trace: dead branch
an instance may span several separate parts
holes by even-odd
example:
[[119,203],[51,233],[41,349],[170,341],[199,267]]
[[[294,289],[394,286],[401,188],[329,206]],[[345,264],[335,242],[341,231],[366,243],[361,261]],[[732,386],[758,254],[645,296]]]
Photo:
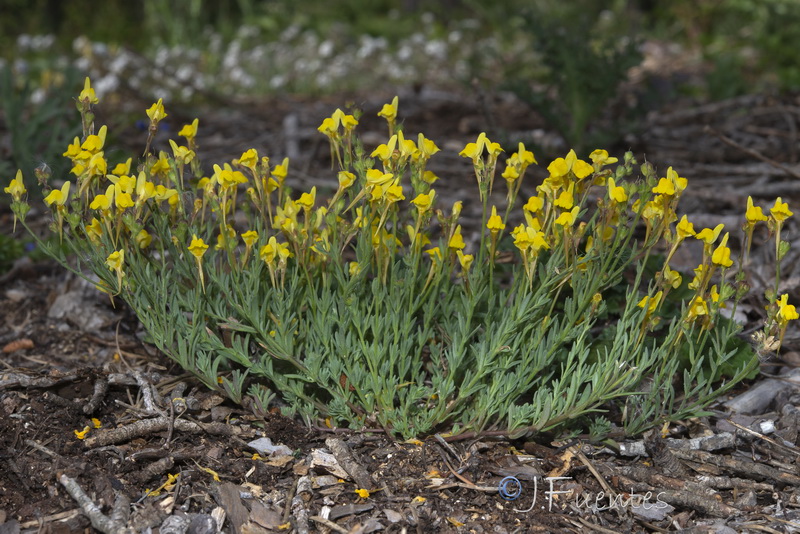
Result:
[[[157,418],[141,420],[125,426],[97,433],[84,440],[85,448],[91,448],[126,442],[138,437],[144,436],[163,431],[168,430],[170,423],[170,417],[157,417]],[[201,423],[178,419],[174,423],[174,428],[180,432],[196,433],[205,432],[218,435],[232,436],[236,434],[236,429],[223,423]]]
[[104,377],[100,377],[95,382],[92,397],[83,407],[83,413],[90,415],[97,410],[108,391],[109,384],[107,379]]
[[679,458],[703,464],[709,464],[731,470],[743,476],[748,476],[757,479],[765,479],[776,483],[796,486],[800,484],[800,476],[784,472],[772,467],[758,463],[756,463],[751,460],[746,461],[725,457],[719,456],[702,451],[692,451],[674,450],[673,454]]
[[[94,528],[106,534],[133,534],[136,532],[125,524],[104,515],[99,508],[88,496],[77,482],[77,481],[63,474],[59,477],[59,481],[64,487],[70,495],[79,505],[85,514],[89,519]],[[123,508],[128,508],[130,504],[122,494],[117,494],[112,517],[123,517],[119,511]]]
[[350,475],[360,488],[371,490],[375,489],[372,479],[366,469],[359,463],[355,459],[348,446],[341,440],[337,438],[328,438],[325,440],[326,446],[330,449],[337,461],[346,472]]

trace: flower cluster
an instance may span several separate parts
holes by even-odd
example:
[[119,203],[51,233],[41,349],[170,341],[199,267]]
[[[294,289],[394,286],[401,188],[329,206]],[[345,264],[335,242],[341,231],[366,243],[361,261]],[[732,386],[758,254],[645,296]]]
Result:
[[[480,429],[502,414],[510,428],[542,429],[579,416],[636,387],[645,369],[660,369],[657,376],[673,376],[680,365],[664,355],[717,347],[716,363],[730,357],[725,347],[735,328],[720,319],[720,309],[741,299],[744,260],[735,267],[724,225],[698,230],[676,209],[689,183],[671,168],[659,179],[648,165],[642,166],[643,181],[631,180],[637,162],[629,152],[621,161],[599,148],[583,160],[573,150],[551,162],[535,194],[518,203],[521,181],[536,158],[521,142],[504,161],[505,149],[482,133],[459,153],[472,161],[483,208],[480,244],[465,240],[459,200],[445,210],[436,207],[435,175],[426,166],[440,148],[421,133],[409,137],[397,123],[399,102],[396,98],[377,113],[387,121],[389,138],[366,156],[355,136],[360,113],[337,110],[318,127],[329,140],[339,186],[326,201],[315,188],[296,195],[286,187],[290,161],[275,162],[251,148],[205,177],[195,155],[198,120],[180,129],[186,145],[171,141],[172,153],[150,153],[150,142],[166,112],[161,100],[148,109],[148,149],[134,168],[132,158],[112,166],[105,157],[106,126],[93,133],[92,108],[98,101],[88,79],[77,103],[86,130],[66,150],[75,179],[45,196],[54,216],[54,231],[101,276],[100,288],[130,302],[161,348],[212,387],[224,389],[236,402],[243,402],[245,385],[251,383],[253,403],[265,405],[271,394],[252,378],[265,376],[293,406],[307,416],[322,415],[361,424],[374,420],[407,437],[453,421]],[[776,236],[779,262],[787,247],[780,239],[782,225],[792,213],[779,198],[767,216],[748,199],[744,228],[747,247],[756,224],[764,221]],[[591,325],[601,317],[617,321],[616,349],[587,367]],[[599,382],[583,400],[541,412],[539,403],[514,404],[539,389],[553,398],[572,398],[560,388],[590,380]],[[703,258],[691,282],[669,266],[673,256],[688,238],[703,242]],[[781,338],[798,313],[778,291],[771,299],[766,335]],[[488,203],[498,165],[502,165],[508,200],[505,210]],[[25,190],[19,175],[5,190],[12,196],[15,215],[25,222]],[[504,238],[518,251],[519,262],[508,270],[499,259]],[[606,301],[617,297],[626,277],[636,279],[612,319]],[[540,379],[570,370],[593,375],[545,384]],[[645,265],[664,251],[660,269],[653,279],[645,278]],[[726,387],[753,371],[752,360],[746,360]],[[519,203],[521,224],[510,230],[509,219]],[[635,242],[632,232],[639,222],[645,227],[645,239]],[[693,376],[702,377],[702,359],[690,361]],[[706,385],[700,405],[720,392]],[[671,402],[653,399],[651,409],[660,411]],[[509,399],[494,405],[500,387]],[[669,330],[662,344],[657,324]],[[517,373],[510,383],[502,382],[508,373]]]

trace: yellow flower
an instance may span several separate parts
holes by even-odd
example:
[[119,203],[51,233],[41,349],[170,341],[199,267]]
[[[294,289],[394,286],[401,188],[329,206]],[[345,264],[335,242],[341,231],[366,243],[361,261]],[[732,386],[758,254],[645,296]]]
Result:
[[707,302],[700,296],[695,296],[688,307],[686,320],[690,322],[701,316],[706,316],[709,312]]
[[547,169],[550,174],[550,178],[558,178],[564,176],[568,173],[570,169],[565,159],[563,158],[557,158],[548,165]]
[[417,151],[413,156],[415,161],[427,161],[431,156],[440,151],[437,145],[432,140],[425,138],[421,132],[418,136]]
[[555,221],[555,223],[564,227],[572,226],[576,220],[580,207],[576,206],[571,209],[573,210],[563,212]]
[[85,439],[90,431],[90,427],[89,426],[85,426],[82,431],[75,430],[73,431],[76,437],[81,440]]
[[69,144],[66,152],[62,154],[64,157],[68,157],[73,160],[76,159],[81,152],[81,143],[79,138],[75,136],[73,143]]
[[503,222],[501,217],[497,213],[496,206],[493,206],[491,215],[487,223],[487,227],[490,231],[492,235],[496,235],[505,228],[505,224]]
[[106,263],[109,269],[115,271],[119,272],[122,270],[124,263],[124,250],[120,250],[111,253],[107,258]]
[[637,305],[641,308],[646,308],[648,314],[653,313],[658,306],[663,295],[663,291],[658,291],[653,297],[645,296]]
[[91,420],[94,428],[97,429],[101,428],[102,426],[102,424],[100,420],[96,418],[92,418]]
[[151,168],[150,173],[152,175],[156,175],[160,173],[166,173],[169,169],[169,163],[167,159],[162,152],[161,157],[155,162]]
[[399,100],[398,96],[395,96],[391,103],[384,104],[382,108],[377,115],[386,119],[390,124],[394,124],[397,116]]
[[254,243],[258,240],[258,234],[255,230],[250,230],[240,235],[245,243],[246,247],[248,248],[252,247]]
[[425,250],[424,252],[429,255],[433,265],[439,265],[442,261],[442,252],[439,247],[435,247]]
[[593,167],[586,162],[577,158],[575,151],[571,149],[565,158],[558,158],[552,162],[547,168],[550,173],[550,177],[555,178],[559,178],[565,176],[571,171],[579,180],[588,176],[594,172]]
[[215,250],[223,250],[228,246],[231,248],[235,248],[237,240],[237,235],[235,229],[231,225],[227,225],[225,233],[220,232],[217,236],[217,243],[215,246]]
[[95,90],[91,87],[90,78],[86,76],[85,80],[84,87],[80,94],[78,99],[80,103],[97,104],[99,100],[96,95]]
[[86,232],[91,241],[95,243],[99,243],[103,232],[103,228],[99,220],[95,218],[92,218],[91,223],[86,226]]
[[152,240],[152,235],[148,233],[145,229],[141,229],[135,237],[135,241],[137,245],[140,249],[145,249],[151,244]]
[[196,136],[199,123],[199,119],[195,118],[191,124],[185,124],[182,128],[177,134],[186,138],[187,142],[191,142]]
[[[609,177],[607,182],[608,192],[611,199],[618,203],[626,202],[628,200],[628,196],[625,190],[622,186],[617,186],[614,179],[611,177]],[[612,159],[616,161],[616,157]]]
[[115,189],[115,187],[113,184],[108,186],[105,194],[100,194],[96,195],[90,205],[90,209],[105,211],[109,210],[113,201]]
[[669,167],[667,171],[667,177],[673,184],[677,192],[680,193],[686,188],[688,184],[688,180],[686,178],[680,177],[676,171],[674,171],[672,167]]
[[318,128],[320,132],[331,138],[338,135],[338,126],[332,118],[325,118],[321,124]]
[[485,149],[488,152],[490,156],[497,156],[502,150],[500,143],[492,142],[486,136],[485,132],[481,132],[475,142],[469,142],[459,154],[461,156],[471,158],[476,166],[483,155]]
[[25,187],[22,172],[21,170],[18,170],[15,178],[11,180],[9,186],[5,187],[4,190],[5,193],[11,194],[14,201],[19,201],[21,198],[27,191]]
[[464,254],[461,250],[457,250],[456,253],[460,264],[462,268],[463,272],[468,273],[472,264],[474,260],[474,256],[470,254]]
[[117,164],[112,171],[112,175],[113,174],[117,176],[121,176],[130,174],[130,167],[132,162],[132,158],[128,158],[126,162]]
[[767,221],[768,217],[764,214],[760,206],[754,206],[752,197],[748,195],[747,203],[747,207],[745,216],[748,224],[753,225],[760,221]]
[[148,183],[146,173],[140,172],[136,181],[135,190],[137,198],[137,206],[143,203],[148,199],[154,196],[156,192],[156,186],[151,182]]
[[770,210],[772,217],[779,223],[781,223],[793,215],[793,212],[789,210],[788,203],[783,203],[781,197],[778,197],[775,201],[774,206]]
[[423,193],[419,194],[410,202],[415,205],[419,213],[423,214],[430,210],[433,204],[435,196],[435,190],[431,189],[427,194]]
[[402,188],[399,184],[399,178],[394,180],[391,184],[386,190],[385,197],[386,201],[391,204],[398,202],[405,199]]
[[385,185],[393,179],[394,175],[390,173],[385,173],[378,169],[370,169],[366,171],[366,186],[368,187],[381,186]]
[[544,202],[544,198],[537,196],[531,196],[528,201],[523,207],[523,211],[524,210],[531,213],[535,213],[539,211],[543,208]]
[[195,156],[195,152],[184,146],[179,146],[174,140],[170,139],[169,142],[172,148],[174,157],[175,160],[184,164],[188,164]]
[[778,306],[778,319],[779,323],[784,324],[791,320],[795,320],[800,318],[800,314],[796,310],[795,306],[788,304],[788,294],[784,294],[775,302]]
[[468,142],[459,154],[461,156],[471,158],[476,166],[478,161],[482,156],[483,150],[486,140],[486,135],[482,132],[479,136],[476,142]]
[[593,173],[593,168],[589,164],[582,160],[577,160],[575,166],[571,169],[578,179],[582,179],[589,175]]
[[296,202],[307,213],[312,209],[315,203],[316,195],[316,187],[314,186],[309,193],[302,193],[300,197]]
[[515,154],[520,165],[520,170],[523,171],[531,164],[538,164],[532,151],[527,151],[522,141],[518,145],[518,150]]
[[703,241],[707,245],[712,245],[716,240],[721,232],[724,228],[724,224],[720,223],[722,224],[717,225],[713,230],[708,228],[704,229],[700,232],[695,235],[696,239]]
[[115,185],[116,192],[133,193],[137,185],[137,179],[135,179],[131,176],[123,175],[118,178],[112,175],[109,175],[109,178]]
[[209,247],[202,238],[198,238],[194,233],[191,242],[187,249],[198,259],[201,259]]
[[89,174],[93,176],[102,176],[106,175],[107,171],[107,163],[104,157],[103,152],[99,152],[91,157],[88,163]]
[[708,264],[700,264],[694,271],[695,275],[692,281],[688,285],[687,287],[692,290],[696,290],[699,288],[702,281],[705,277],[707,273],[708,269]]
[[338,136],[338,130],[340,126],[344,126],[345,132],[351,132],[358,124],[358,120],[352,115],[345,114],[342,110],[337,108],[334,112],[331,117],[324,119],[318,130],[330,138]]
[[574,187],[572,183],[567,190],[561,192],[561,193],[554,203],[558,207],[567,210],[573,209],[574,204],[574,200],[573,191]]
[[283,184],[283,182],[288,174],[289,158],[285,157],[282,161],[282,163],[274,166],[272,170],[272,174],[277,180],[279,184]]
[[370,491],[366,489],[362,489],[360,488],[355,490],[355,493],[360,497],[364,499],[368,498],[370,495]]
[[146,111],[147,116],[149,117],[152,123],[157,123],[162,120],[168,116],[165,112],[163,104],[163,99],[159,99],[157,103],[155,103],[148,109]]
[[391,160],[395,153],[395,149],[398,143],[398,135],[393,135],[390,139],[388,143],[379,145],[370,155],[370,157],[378,157],[386,166]]
[[510,157],[505,169],[501,175],[507,182],[512,183],[519,178],[520,174],[516,167],[512,163],[511,159]]
[[293,255],[290,251],[288,243],[278,243],[276,238],[273,235],[269,240],[267,244],[262,247],[260,251],[260,258],[269,265],[274,264],[276,257],[282,264],[285,260]]
[[430,245],[431,243],[430,238],[426,234],[422,232],[418,232],[413,226],[407,224],[406,230],[411,245],[420,248],[423,246]]
[[458,225],[455,230],[454,234],[450,239],[448,243],[448,248],[455,250],[461,250],[465,248],[465,243],[462,236],[461,231],[461,225]]
[[514,244],[521,252],[525,253],[530,251],[536,255],[542,249],[550,249],[547,243],[543,232],[532,227],[520,225],[513,230],[512,235],[515,239]]
[[422,180],[428,184],[431,185],[436,181],[438,180],[438,176],[434,173],[432,171],[426,170],[422,176]]
[[729,233],[726,233],[723,238],[719,246],[713,251],[712,258],[712,262],[725,268],[730,267],[733,263],[730,257],[731,251],[726,245],[729,237]]
[[124,264],[124,251],[123,249],[113,252],[107,257],[106,263],[109,269],[116,272],[118,288],[121,290],[122,283],[122,279],[125,275],[123,270]]
[[361,273],[361,268],[360,264],[356,261],[353,261],[348,263],[348,272],[351,277],[354,277]]
[[96,135],[94,134],[88,136],[81,146],[81,149],[92,154],[96,154],[103,150],[103,146],[106,142],[106,135],[108,132],[106,125],[101,126]]
[[669,196],[673,196],[676,192],[674,184],[669,179],[662,177],[656,186],[652,188],[652,192],[658,194]]
[[596,149],[589,156],[593,163],[599,167],[615,163],[619,160],[615,157],[610,157],[607,151],[603,149]]
[[451,215],[454,220],[458,218],[460,215],[462,210],[463,204],[461,200],[456,200],[453,204],[451,211]]
[[676,226],[676,230],[679,241],[688,237],[693,236],[696,234],[692,223],[688,221],[687,215],[683,215],[681,219]]
[[663,278],[666,284],[670,286],[675,289],[679,287],[682,281],[682,278],[679,272],[674,271],[667,266],[666,265],[662,273]]
[[356,177],[353,173],[346,171],[339,171],[338,176],[339,188],[344,190],[350,187],[355,181]]
[[117,192],[115,187],[115,195],[114,199],[116,207],[120,210],[124,210],[126,208],[134,206],[134,203],[130,194],[128,193]]

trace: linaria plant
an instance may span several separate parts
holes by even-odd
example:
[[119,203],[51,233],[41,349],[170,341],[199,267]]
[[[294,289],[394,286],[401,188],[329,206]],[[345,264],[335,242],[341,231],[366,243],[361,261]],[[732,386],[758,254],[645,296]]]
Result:
[[[358,116],[337,109],[318,129],[329,140],[338,189],[326,200],[315,189],[295,194],[284,185],[291,166],[250,149],[233,161],[215,165],[212,176],[203,176],[194,150],[198,121],[184,127],[169,152],[109,163],[105,157],[106,127],[95,128],[91,113],[97,98],[88,80],[78,100],[85,131],[66,150],[75,180],[45,195],[63,247],[46,248],[53,257],[75,273],[94,272],[98,289],[130,304],[156,346],[209,387],[262,414],[274,406],[311,424],[379,429],[403,439],[442,431],[463,437],[489,433],[514,437],[546,431],[605,433],[612,420],[631,435],[678,418],[698,415],[709,402],[755,371],[759,360],[750,345],[735,338],[739,327],[721,312],[731,315],[747,290],[742,263],[732,259],[725,228],[698,229],[675,212],[688,182],[670,167],[662,178],[628,154],[620,161],[599,149],[583,160],[573,151],[548,164],[548,175],[531,198],[519,198],[527,168],[538,163],[522,143],[504,160],[505,149],[482,134],[460,153],[472,161],[483,210],[481,243],[466,243],[462,232],[460,203],[437,207],[436,177],[426,166],[440,149],[421,133],[413,135],[399,127],[397,99],[379,111],[389,124],[390,138],[368,155],[357,138]],[[773,291],[759,350],[775,350],[796,310]],[[749,247],[752,226],[766,220],[777,238],[778,261],[787,249],[779,234],[790,211],[778,198],[768,217],[749,203],[744,230]],[[692,279],[671,269],[672,258],[686,240],[702,240],[704,256]],[[16,216],[25,224],[25,188],[20,177],[8,186]],[[498,174],[506,184],[507,206],[490,205],[490,194]],[[161,100],[146,111],[152,133],[167,115]],[[518,252],[515,263],[497,261],[509,246]],[[521,224],[511,229],[511,215],[521,210]],[[633,239],[636,227],[643,228],[643,238]]]

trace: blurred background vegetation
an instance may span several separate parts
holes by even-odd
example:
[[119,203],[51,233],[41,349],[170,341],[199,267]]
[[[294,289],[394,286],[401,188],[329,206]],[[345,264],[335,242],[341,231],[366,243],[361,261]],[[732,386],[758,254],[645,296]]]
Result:
[[[0,0],[0,185],[6,185],[18,167],[33,180],[33,169],[46,161],[56,176],[65,176],[63,148],[80,131],[71,100],[89,74],[101,95],[126,90],[146,99],[163,97],[173,104],[215,105],[233,96],[263,97],[274,93],[314,96],[426,84],[454,90],[508,90],[538,111],[567,145],[582,150],[594,145],[612,146],[647,111],[685,101],[710,101],[758,91],[794,91],[800,87],[800,64],[795,55],[800,38],[800,2],[793,0],[510,0],[489,3],[484,0],[175,0],[103,0]],[[627,84],[626,94],[636,98],[621,102],[621,88]]]

